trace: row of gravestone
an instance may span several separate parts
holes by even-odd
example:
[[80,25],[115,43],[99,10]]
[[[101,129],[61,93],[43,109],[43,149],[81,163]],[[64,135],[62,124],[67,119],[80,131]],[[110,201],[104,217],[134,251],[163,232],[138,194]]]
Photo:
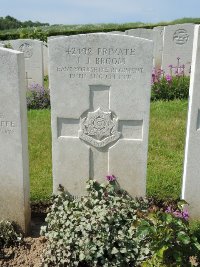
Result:
[[[153,53],[154,61],[154,66],[157,70],[161,68],[167,73],[171,72],[169,65],[177,66],[177,64],[184,65],[185,69],[184,70],[185,74],[189,74],[190,70],[192,54],[192,47],[194,35],[194,24],[178,24],[164,27],[160,26],[153,29],[145,29],[141,28],[128,30],[125,32],[112,32],[118,34],[123,34],[131,36],[139,37],[155,41],[154,42],[154,49]],[[27,40],[15,40],[5,41],[4,43],[8,45],[9,44],[16,50],[23,52],[25,57],[26,83],[26,87],[30,86],[33,82],[38,84],[43,85],[43,77],[48,74],[48,49],[47,44],[36,40]],[[59,36],[52,36],[47,39],[49,40]],[[177,58],[180,58],[179,62],[177,62]]]
[[[136,38],[132,36],[100,33],[73,36],[53,39],[49,41],[49,74],[51,102],[52,148],[53,170],[53,190],[55,194],[60,183],[73,197],[79,197],[85,194],[85,181],[89,178],[103,182],[106,175],[113,174],[117,177],[119,184],[133,196],[145,196],[146,188],[146,180],[147,158],[151,79],[151,74],[153,62],[153,42],[142,38]],[[0,189],[0,219],[15,220],[26,233],[30,222],[29,191],[28,151],[27,144],[27,126],[25,92],[25,71],[26,55],[15,50],[0,48]],[[192,217],[200,218],[200,208],[198,204],[200,197],[200,159],[199,155],[200,147],[200,90],[199,86],[200,72],[200,45],[199,26],[195,27],[193,57],[186,148],[182,196],[189,202]]]
[[[194,32],[195,25],[190,23],[186,24],[178,24],[166,26],[159,26],[152,29],[136,28],[138,29],[131,29],[124,32],[116,31],[111,33],[121,34],[138,37],[148,39],[154,41],[153,59],[153,65],[155,69],[160,69],[164,70],[166,74],[171,74],[171,71],[170,65],[174,66],[174,68],[176,71],[178,65],[180,66],[184,66],[184,71],[187,76],[190,73],[192,56],[192,48],[193,44]],[[59,36],[52,36],[47,39],[50,40],[53,38],[57,38]],[[172,71],[175,75],[175,71]],[[179,60],[176,59],[179,58]]]

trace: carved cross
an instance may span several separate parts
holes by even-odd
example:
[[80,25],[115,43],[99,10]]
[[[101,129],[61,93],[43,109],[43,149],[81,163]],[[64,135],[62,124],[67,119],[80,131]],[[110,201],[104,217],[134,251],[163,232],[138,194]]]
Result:
[[100,85],[90,85],[90,105],[89,109],[84,112],[79,119],[65,118],[58,118],[58,137],[78,138],[87,145],[91,146],[90,147],[90,178],[95,178],[105,177],[109,172],[109,150],[119,139],[138,140],[142,140],[142,132],[143,120],[119,120],[116,113],[110,109],[110,86]]

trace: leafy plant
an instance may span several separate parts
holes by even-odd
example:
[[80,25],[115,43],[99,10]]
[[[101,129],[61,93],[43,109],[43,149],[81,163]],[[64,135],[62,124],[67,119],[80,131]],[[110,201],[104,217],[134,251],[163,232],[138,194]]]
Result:
[[22,235],[18,233],[17,232],[14,226],[14,224],[9,221],[5,220],[1,220],[0,223],[0,249],[4,248],[3,247],[12,245],[17,243],[21,241],[22,239]]
[[187,99],[189,94],[189,85],[190,77],[186,76],[185,75],[184,71],[185,67],[184,65],[180,65],[180,59],[178,56],[177,61],[177,66],[169,65],[170,70],[170,74],[165,75],[164,71],[160,69],[154,69],[152,75],[152,91],[151,100],[166,100],[183,99]]
[[19,35],[20,39],[36,39],[47,42],[47,34],[39,28],[35,27],[32,27],[28,28],[23,28],[20,30]]
[[9,43],[4,44],[4,48],[13,49],[12,45],[8,42]]
[[27,108],[30,109],[41,109],[50,108],[50,96],[49,89],[47,89],[42,86],[38,84],[33,83],[28,89],[27,92]]
[[142,264],[143,267],[158,266],[194,266],[189,264],[190,260],[195,255],[196,261],[200,259],[200,245],[198,242],[196,237],[191,234],[189,226],[188,217],[188,212],[183,208],[186,203],[184,201],[180,201],[177,209],[173,210],[170,206],[166,211],[160,211],[149,213],[148,217],[142,220],[140,225],[138,227],[138,234],[144,236],[148,239],[150,244],[150,248],[153,253],[153,257]]
[[46,218],[47,226],[43,227],[41,233],[48,239],[48,244],[43,257],[44,266],[99,266],[114,266],[118,267],[127,266],[159,267],[170,266],[197,266],[200,261],[200,245],[195,237],[190,231],[188,220],[188,212],[183,209],[184,201],[179,202],[178,206],[168,207],[165,211],[152,208],[147,200],[143,199],[133,199],[124,191],[119,188],[114,175],[107,176],[108,184],[99,184],[93,180],[87,181],[87,189],[88,195],[81,198],[80,200],[74,199],[64,191],[62,186],[60,186],[61,194],[55,197],[54,202]]
[[65,192],[55,197],[54,202],[46,219],[47,227],[43,227],[41,232],[48,240],[48,244],[43,259],[45,266],[92,266],[110,266],[139,266],[139,263],[145,260],[151,253],[149,249],[149,245],[142,236],[138,237],[136,233],[137,231],[137,225],[140,217],[147,213],[148,203],[146,200],[140,199],[135,200],[119,188],[112,175],[108,178],[110,183],[105,185],[103,184],[99,185],[96,181],[90,179],[87,183],[88,196],[81,197],[81,200],[76,200],[71,197]]
[[166,77],[162,77],[159,81],[154,83],[152,86],[152,91],[151,100],[155,101],[156,100],[166,100],[183,99],[187,99],[189,94],[189,77],[183,76],[184,77],[180,77],[172,76],[170,80],[169,81]]

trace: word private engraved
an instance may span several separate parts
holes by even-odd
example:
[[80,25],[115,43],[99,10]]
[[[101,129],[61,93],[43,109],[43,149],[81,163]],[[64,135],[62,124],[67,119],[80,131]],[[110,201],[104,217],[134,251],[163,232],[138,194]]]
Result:
[[15,123],[12,121],[6,119],[3,113],[0,112],[0,134],[10,134],[14,133]]
[[79,131],[79,138],[87,142],[93,146],[96,147],[103,147],[112,142],[118,140],[121,134],[121,133],[117,131],[118,127],[118,119],[114,117],[113,113],[111,112],[104,112],[99,107],[96,111],[92,112],[88,112],[87,117],[83,118],[80,123],[81,127]]
[[189,36],[189,35],[185,29],[180,29],[176,30],[173,36],[173,40],[176,44],[181,45],[185,44],[186,43],[187,43]]
[[30,58],[33,54],[33,49],[32,45],[31,45],[28,43],[23,43],[19,48],[20,51],[24,53],[24,57],[26,58]]

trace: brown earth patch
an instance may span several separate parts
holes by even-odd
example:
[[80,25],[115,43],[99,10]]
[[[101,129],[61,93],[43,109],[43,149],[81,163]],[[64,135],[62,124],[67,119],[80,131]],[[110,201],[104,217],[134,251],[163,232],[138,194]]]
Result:
[[31,230],[27,237],[25,237],[20,245],[14,246],[0,250],[0,266],[3,267],[41,267],[42,265],[41,256],[46,244],[46,240],[45,237],[40,236],[40,229],[42,225],[45,225],[45,219],[48,208],[50,204],[41,203],[31,204],[31,213],[32,217],[31,222]]

